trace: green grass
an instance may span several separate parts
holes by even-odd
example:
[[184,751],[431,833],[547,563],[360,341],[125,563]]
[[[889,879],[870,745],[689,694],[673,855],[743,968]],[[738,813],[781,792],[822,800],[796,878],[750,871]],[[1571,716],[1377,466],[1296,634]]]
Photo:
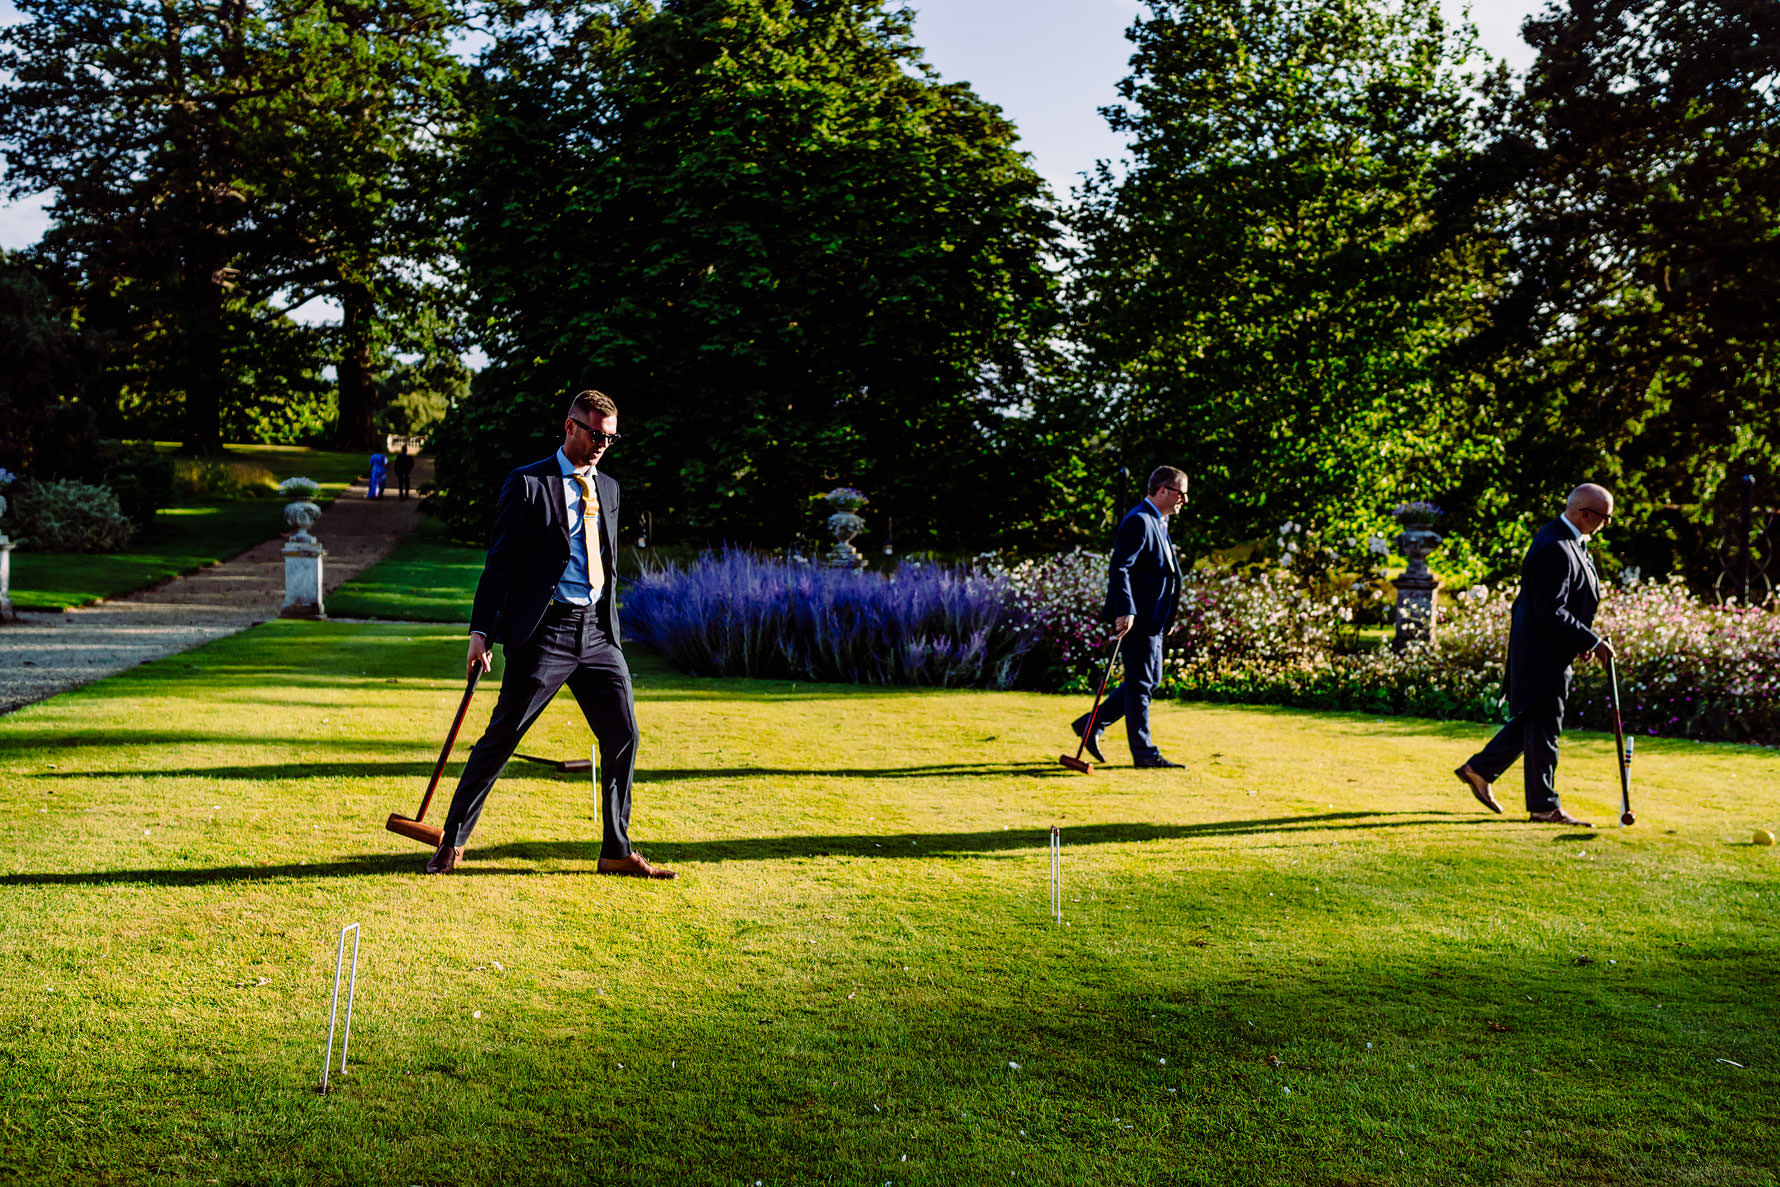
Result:
[[[226,501],[177,495],[174,504],[157,513],[151,533],[124,552],[108,554],[43,553],[18,550],[12,554],[11,596],[17,609],[60,611],[146,587],[236,555],[285,531],[278,499]],[[345,489],[366,466],[366,456],[291,446],[227,445],[227,456],[266,465],[280,479],[302,473],[323,485],[318,500],[325,503]]]
[[485,550],[451,542],[441,521],[428,518],[398,544],[388,557],[367,569],[326,597],[326,610],[331,617],[391,619],[426,622],[464,622],[469,619],[471,602],[484,564]]
[[[388,811],[413,812],[461,689],[462,638],[448,626],[279,622],[0,717],[0,1178],[49,1183],[1381,1183],[1774,1182],[1779,1004],[1776,851],[1749,845],[1751,827],[1780,824],[1780,756],[1770,750],[1652,741],[1638,750],[1635,829],[1557,830],[1483,814],[1448,772],[1482,739],[1476,726],[1160,703],[1158,737],[1189,771],[1063,774],[1055,762],[1075,701],[1021,693],[937,692],[686,678],[635,654],[642,743],[633,832],[643,853],[681,871],[669,885],[590,877],[599,832],[586,780],[517,762],[495,791],[458,876],[421,878],[422,849],[382,830]],[[337,933],[353,920],[364,926],[349,1074],[316,1095]],[[1564,742],[1566,805],[1601,822],[1617,809],[1610,740],[1579,734]],[[565,695],[540,720],[524,749],[561,758],[586,752],[586,731]],[[1047,919],[1047,827],[1062,825],[1064,924]],[[479,696],[465,734],[475,737],[493,697]]]

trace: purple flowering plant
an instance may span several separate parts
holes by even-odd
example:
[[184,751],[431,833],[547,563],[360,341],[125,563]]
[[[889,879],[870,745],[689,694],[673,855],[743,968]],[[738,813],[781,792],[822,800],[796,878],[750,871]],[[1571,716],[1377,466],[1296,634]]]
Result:
[[679,668],[693,674],[922,686],[1007,688],[1015,682],[1035,638],[1005,578],[974,570],[905,562],[891,575],[798,564],[730,548],[704,554],[689,566],[665,565],[641,576],[627,587],[622,608],[624,631],[663,652]]

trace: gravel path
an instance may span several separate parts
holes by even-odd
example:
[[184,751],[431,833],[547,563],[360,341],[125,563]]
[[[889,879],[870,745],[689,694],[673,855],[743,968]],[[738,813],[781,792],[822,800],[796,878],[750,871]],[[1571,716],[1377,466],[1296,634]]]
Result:
[[[164,656],[171,655],[277,617],[283,601],[283,535],[224,562],[150,588],[65,612],[22,612],[19,621],[0,626],[0,714]],[[378,500],[368,500],[362,480],[330,502],[312,532],[325,548],[324,583],[330,592],[387,554],[419,522],[418,499],[401,500],[388,493]],[[431,480],[431,459],[417,461],[414,485]],[[268,502],[268,521],[276,521],[276,509]]]

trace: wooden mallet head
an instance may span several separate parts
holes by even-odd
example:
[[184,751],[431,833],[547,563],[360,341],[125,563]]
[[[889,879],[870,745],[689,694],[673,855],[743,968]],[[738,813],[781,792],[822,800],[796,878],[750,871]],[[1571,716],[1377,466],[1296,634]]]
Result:
[[443,833],[442,828],[392,812],[385,823],[387,830],[436,848],[443,844]]

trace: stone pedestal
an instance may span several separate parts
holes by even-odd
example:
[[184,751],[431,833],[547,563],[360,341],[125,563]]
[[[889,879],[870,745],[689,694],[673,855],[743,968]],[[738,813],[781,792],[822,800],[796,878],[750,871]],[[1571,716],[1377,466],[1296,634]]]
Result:
[[317,541],[300,542],[294,539],[282,548],[285,570],[285,599],[280,611],[280,617],[326,617],[323,602],[323,562],[326,552]]
[[0,532],[0,623],[12,620],[17,616],[10,597],[10,554],[14,546],[12,541],[4,534]]
[[1438,609],[1437,594],[1441,584],[1427,565],[1426,558],[1441,544],[1441,537],[1427,527],[1413,526],[1404,529],[1395,539],[1395,546],[1408,560],[1406,571],[1394,583],[1397,593],[1393,650],[1400,651],[1415,643],[1432,642],[1436,634]]

